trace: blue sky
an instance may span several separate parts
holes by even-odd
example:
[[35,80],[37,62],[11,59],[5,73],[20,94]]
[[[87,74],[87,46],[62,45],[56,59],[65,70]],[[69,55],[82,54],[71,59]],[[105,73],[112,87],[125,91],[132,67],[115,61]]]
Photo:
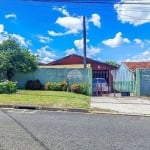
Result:
[[[0,44],[10,36],[18,42],[24,48],[30,49],[32,53],[38,55],[41,62],[47,63],[73,53],[80,55],[83,55],[83,45],[82,38],[83,40],[82,30],[83,32],[82,24],[83,16],[87,17],[86,18],[87,44],[87,56],[100,61],[109,61],[109,60],[118,62],[127,61],[150,61],[150,0],[136,0],[132,1],[128,0],[109,0],[105,1],[95,0],[96,3],[84,3],[52,2],[33,1],[25,0],[0,0]],[[93,0],[87,0],[91,2]]]

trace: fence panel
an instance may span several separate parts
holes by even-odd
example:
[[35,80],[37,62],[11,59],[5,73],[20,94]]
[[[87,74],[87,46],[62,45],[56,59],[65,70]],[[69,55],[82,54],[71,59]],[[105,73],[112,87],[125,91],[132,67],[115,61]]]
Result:
[[113,81],[113,86],[114,90],[118,91],[119,92],[128,92],[135,93],[135,78],[134,73],[126,70],[120,70],[116,72],[116,76],[114,82]]
[[150,69],[140,69],[138,70],[137,71],[137,83],[138,87],[136,88],[138,88],[137,93],[138,96],[149,96],[150,94]]

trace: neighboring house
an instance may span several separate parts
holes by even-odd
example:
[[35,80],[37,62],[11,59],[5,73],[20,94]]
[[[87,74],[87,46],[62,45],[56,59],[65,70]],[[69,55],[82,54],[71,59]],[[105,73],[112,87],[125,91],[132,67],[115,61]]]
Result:
[[[105,78],[110,88],[110,90],[111,90],[113,82],[113,78],[111,74],[112,69],[113,70],[115,70],[118,68],[111,65],[105,64],[107,63],[99,62],[99,61],[88,58],[86,58],[86,63],[91,66],[92,72],[92,78]],[[71,54],[73,55],[70,55],[60,59],[47,64],[46,65],[46,66],[61,65],[76,65],[83,64],[83,57],[75,54]]]
[[114,89],[116,89],[118,91],[124,91],[135,92],[136,88],[135,90],[136,73],[136,69],[150,69],[150,62],[123,62],[120,66],[116,72],[114,83]]

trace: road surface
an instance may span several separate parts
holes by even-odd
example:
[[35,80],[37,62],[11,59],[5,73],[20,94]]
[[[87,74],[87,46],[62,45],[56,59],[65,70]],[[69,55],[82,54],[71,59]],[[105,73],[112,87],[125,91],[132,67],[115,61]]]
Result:
[[150,150],[150,117],[129,116],[96,114],[73,113],[61,112],[55,112],[41,111],[4,109],[0,109],[0,150]]

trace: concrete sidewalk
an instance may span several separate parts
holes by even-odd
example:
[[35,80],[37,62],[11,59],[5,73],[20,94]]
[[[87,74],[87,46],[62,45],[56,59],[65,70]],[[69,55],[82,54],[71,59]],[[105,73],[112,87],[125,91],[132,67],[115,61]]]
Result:
[[144,98],[128,97],[106,97],[100,96],[102,97],[91,97],[91,108],[98,111],[105,110],[111,113],[127,114],[130,115],[141,115],[150,116],[150,100]]

